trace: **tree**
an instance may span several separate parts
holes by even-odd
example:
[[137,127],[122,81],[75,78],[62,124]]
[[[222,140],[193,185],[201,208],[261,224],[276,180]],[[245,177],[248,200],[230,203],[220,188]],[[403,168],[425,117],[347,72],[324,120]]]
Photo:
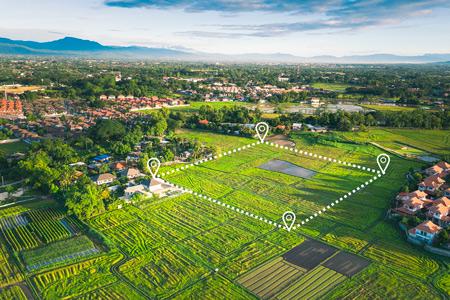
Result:
[[126,133],[126,129],[124,125],[120,121],[112,119],[108,119],[104,120],[100,120],[96,125],[92,127],[92,134],[95,139],[99,141],[105,141],[107,142],[120,140],[124,137]]
[[446,229],[442,229],[437,236],[436,240],[436,244],[439,245],[443,245],[449,242],[450,240],[449,234],[447,230]]
[[68,212],[74,214],[81,219],[86,220],[105,211],[105,205],[104,201],[110,196],[108,190],[96,185],[86,177],[82,176],[75,184],[67,187],[63,192],[62,195],[65,200],[65,205],[68,209]]

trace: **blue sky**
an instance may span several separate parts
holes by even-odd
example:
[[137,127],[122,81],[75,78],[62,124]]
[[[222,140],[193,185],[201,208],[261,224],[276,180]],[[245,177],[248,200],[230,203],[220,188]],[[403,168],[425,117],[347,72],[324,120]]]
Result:
[[427,53],[450,53],[450,0],[427,0],[423,1],[405,0],[393,1],[371,0],[366,1],[352,0],[295,1],[257,0],[97,0],[0,0],[3,13],[0,19],[0,37],[45,41],[70,36],[94,40],[109,45],[134,45],[182,48],[215,53],[287,53],[304,56],[327,55],[347,55],[381,53],[391,53],[405,55],[413,55]]

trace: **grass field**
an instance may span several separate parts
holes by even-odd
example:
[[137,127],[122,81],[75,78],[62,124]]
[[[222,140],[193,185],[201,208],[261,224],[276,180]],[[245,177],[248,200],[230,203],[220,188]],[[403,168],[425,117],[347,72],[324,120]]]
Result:
[[[232,102],[212,102],[194,101],[189,103],[189,105],[183,106],[167,107],[171,110],[176,111],[188,112],[192,113],[194,112],[198,112],[200,108],[204,105],[208,105],[214,108],[219,109],[223,107],[240,106],[245,106],[250,107],[249,103],[245,102],[234,101]],[[154,108],[147,110],[142,110],[138,112],[144,114],[155,112]]]
[[410,107],[398,106],[380,105],[361,105],[362,107],[373,110],[380,111],[390,111],[395,112],[412,111],[417,109],[418,108]]
[[392,148],[395,150],[402,150],[401,147],[404,146],[415,149],[420,152],[428,152],[434,154],[441,155],[450,154],[450,132],[443,130],[433,130],[399,129],[372,129],[367,132],[362,132],[342,133],[341,135],[350,140],[364,143],[375,142],[388,148]]
[[176,132],[177,136],[195,140],[208,145],[212,145],[216,146],[219,152],[226,151],[238,147],[252,143],[254,140],[249,138],[245,138],[237,136],[233,136],[217,134],[206,131],[198,130],[191,130],[181,129]]
[[29,145],[25,143],[20,141],[21,142],[16,142],[4,144],[0,144],[0,153],[4,154],[5,155],[9,155],[18,152],[26,152],[28,149]]
[[347,88],[352,86],[348,84],[332,83],[314,83],[310,85],[313,87],[313,88],[326,90],[335,91],[343,91]]

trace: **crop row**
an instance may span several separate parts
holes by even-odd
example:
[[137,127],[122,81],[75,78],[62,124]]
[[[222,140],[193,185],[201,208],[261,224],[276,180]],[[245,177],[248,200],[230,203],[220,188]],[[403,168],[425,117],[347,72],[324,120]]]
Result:
[[39,241],[36,238],[28,228],[27,226],[19,226],[15,228],[3,230],[3,233],[8,242],[13,248],[15,251],[19,251],[36,247],[39,245]]
[[5,245],[0,245],[0,289],[4,286],[12,284],[21,280],[22,276],[15,264],[11,263],[10,264],[9,258],[10,260],[9,254],[6,250],[6,249]]
[[28,212],[27,213],[27,214],[31,220],[31,221],[36,222],[42,221],[55,220],[63,218],[65,214],[63,210],[60,208],[46,208],[42,209],[32,210]]
[[252,272],[240,280],[238,281],[254,293],[263,298],[272,298],[275,294],[279,292],[292,282],[298,279],[303,274],[305,270],[296,267],[286,262],[281,258],[278,259]]
[[67,238],[71,236],[70,232],[68,231],[60,221],[48,220],[50,221],[32,222],[31,221],[30,226],[31,230],[37,234],[43,242],[48,243],[62,239]]
[[14,227],[26,225],[28,222],[28,221],[24,215],[25,214],[19,214],[21,215],[16,215],[0,219],[0,229],[7,229],[14,228]]
[[278,299],[288,300],[295,299],[316,299],[330,290],[335,286],[345,280],[345,276],[330,269],[326,268],[322,266],[318,266],[318,267],[305,275],[299,280],[291,285],[277,296]]

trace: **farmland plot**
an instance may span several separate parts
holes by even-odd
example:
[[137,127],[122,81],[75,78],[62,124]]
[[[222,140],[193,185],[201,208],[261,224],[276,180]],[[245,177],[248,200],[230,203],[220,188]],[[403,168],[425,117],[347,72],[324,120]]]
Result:
[[78,263],[41,273],[32,277],[31,281],[41,296],[46,299],[65,298],[74,297],[99,288],[110,284],[118,280],[110,271],[110,267],[121,259],[122,255],[115,253],[111,253],[106,255],[101,256]]
[[201,264],[201,260],[197,258],[194,254],[180,246],[166,246],[168,247],[159,248],[153,251],[137,257],[133,258],[120,267],[120,272],[148,295],[152,297],[162,298],[167,297],[186,286],[197,281],[205,275],[212,271]]
[[276,294],[276,299],[288,300],[299,299],[317,299],[337,285],[345,280],[345,276],[332,270],[322,266],[319,266],[313,270],[309,272],[299,280],[291,285],[285,290],[277,295]]
[[40,242],[39,241],[28,228],[28,226],[18,226],[18,227],[10,229],[3,230],[3,233],[6,239],[15,251],[21,251],[21,250],[34,248],[38,246]]
[[306,270],[291,264],[280,257],[252,271],[248,274],[238,279],[238,282],[260,297],[266,299],[271,298],[290,284],[300,278],[302,274],[306,272]]
[[10,262],[11,258],[8,253],[6,249],[5,245],[1,244],[0,247],[0,288],[7,285],[15,283],[21,280],[22,278],[22,274],[15,264]]

